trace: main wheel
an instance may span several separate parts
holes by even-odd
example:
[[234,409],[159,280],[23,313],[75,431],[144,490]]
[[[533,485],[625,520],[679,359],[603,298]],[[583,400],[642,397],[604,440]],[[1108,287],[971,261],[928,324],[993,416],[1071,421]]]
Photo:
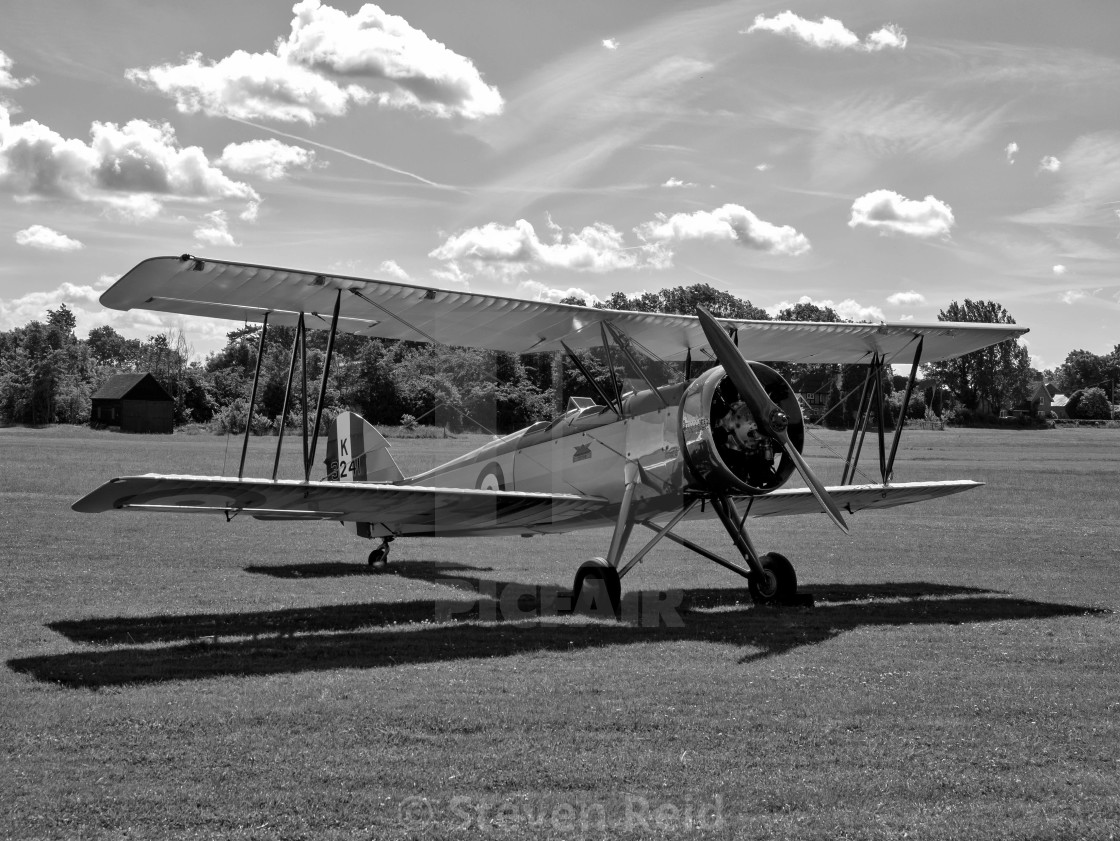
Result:
[[389,546],[389,542],[384,542],[369,553],[367,563],[376,570],[383,569],[388,564]]
[[621,618],[621,585],[617,569],[609,566],[603,558],[595,558],[581,565],[576,574],[572,594],[572,613],[583,613],[594,616],[610,616],[617,620]]
[[791,604],[797,602],[797,579],[794,567],[786,557],[780,554],[771,552],[762,556],[760,561],[765,573],[764,578],[753,574],[748,580],[748,589],[755,604]]

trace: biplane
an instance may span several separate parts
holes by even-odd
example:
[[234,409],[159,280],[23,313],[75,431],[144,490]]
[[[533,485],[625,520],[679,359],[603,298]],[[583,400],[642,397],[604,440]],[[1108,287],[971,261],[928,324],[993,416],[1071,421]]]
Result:
[[[387,564],[390,542],[400,538],[551,534],[604,526],[612,529],[605,556],[586,560],[575,571],[572,605],[587,597],[619,612],[621,581],[662,539],[669,539],[746,578],[752,599],[763,604],[798,601],[796,569],[780,552],[760,552],[749,534],[751,518],[821,512],[847,533],[847,515],[938,498],[979,487],[970,480],[895,483],[892,471],[905,418],[887,436],[882,381],[887,365],[911,365],[903,405],[908,404],[920,362],[952,358],[1025,333],[1022,326],[966,323],[810,323],[716,318],[700,307],[695,315],[616,311],[184,256],[151,258],[135,266],[101,296],[103,306],[261,323],[256,372],[248,412],[254,411],[266,332],[276,325],[295,327],[272,476],[244,477],[247,428],[237,476],[147,475],[113,478],[72,505],[75,511],[185,512],[275,520],[334,520],[349,524],[356,536],[380,541],[366,559],[373,565]],[[571,397],[563,414],[488,442],[475,450],[418,475],[404,476],[381,433],[358,415],[344,411],[327,428],[325,475],[312,476],[333,350],[339,331],[384,338],[523,353],[564,353],[587,380],[594,397]],[[866,365],[857,414],[840,485],[825,487],[803,456],[806,424],[796,394],[773,363]],[[301,359],[303,478],[276,478]],[[682,520],[718,517],[740,557],[729,558],[673,532]],[[313,417],[308,418],[307,330],[329,330]],[[869,428],[878,431],[879,481],[855,484],[856,466]],[[592,376],[578,352],[592,349],[606,361],[606,383]],[[650,360],[677,372],[676,381],[657,383]],[[646,542],[626,556],[636,525],[652,532]],[[798,475],[806,487],[786,486]]]

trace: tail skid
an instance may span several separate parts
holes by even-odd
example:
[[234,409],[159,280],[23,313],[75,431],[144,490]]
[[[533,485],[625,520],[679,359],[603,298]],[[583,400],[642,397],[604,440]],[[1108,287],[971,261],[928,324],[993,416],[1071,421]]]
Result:
[[377,429],[355,412],[343,412],[332,421],[329,427],[325,462],[328,481],[351,482],[373,482],[396,483],[406,478],[389,451],[390,445]]

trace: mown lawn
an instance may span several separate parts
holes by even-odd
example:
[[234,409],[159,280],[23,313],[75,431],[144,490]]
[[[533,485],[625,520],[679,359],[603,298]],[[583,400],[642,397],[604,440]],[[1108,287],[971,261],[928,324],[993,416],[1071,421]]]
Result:
[[[281,524],[186,515],[73,513],[69,503],[110,476],[145,472],[236,473],[241,442],[206,436],[132,436],[70,428],[0,429],[0,638],[5,664],[0,670],[0,837],[11,838],[622,838],[1111,838],[1120,826],[1120,440],[1120,430],[907,432],[896,479],[974,478],[989,483],[982,489],[929,504],[856,515],[846,538],[822,516],[759,521],[756,543],[789,556],[817,607],[776,610],[753,608],[740,578],[668,542],[659,546],[623,583],[631,598],[683,590],[680,628],[568,618],[516,621],[480,619],[464,586],[498,593],[506,584],[567,588],[580,561],[605,552],[609,531],[542,538],[396,541],[392,574],[367,575],[364,544],[335,524]],[[393,440],[401,465],[413,473],[477,445],[481,438]],[[807,453],[827,481],[837,481],[846,438],[819,432]],[[717,523],[682,527],[683,533],[728,555],[732,552]],[[272,440],[253,440],[248,476],[270,473]],[[295,457],[285,460],[284,475],[296,476]]]

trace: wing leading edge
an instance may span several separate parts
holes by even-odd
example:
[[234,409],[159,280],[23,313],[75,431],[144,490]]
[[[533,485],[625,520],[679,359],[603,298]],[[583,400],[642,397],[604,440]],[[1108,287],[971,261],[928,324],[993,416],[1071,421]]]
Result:
[[[899,483],[889,485],[871,484],[826,487],[827,492],[840,508],[850,514],[862,510],[882,509],[926,501],[981,487],[985,483],[969,480],[950,480],[946,481]],[[767,495],[753,498],[749,511],[751,517],[794,515],[798,514],[821,513],[820,506],[808,488],[784,488]]]
[[474,533],[529,532],[539,529],[552,529],[560,524],[594,514],[607,504],[604,499],[574,495],[440,488],[363,483],[317,482],[149,474],[112,479],[73,504],[73,511],[92,513],[123,509],[164,512],[244,514],[264,519],[357,521],[379,524],[386,533],[409,535],[448,535]]
[[[327,328],[339,291],[341,295],[339,330],[379,338],[423,341],[520,353],[561,350],[561,341],[576,349],[601,345],[600,323],[608,320],[651,352],[665,360],[681,360],[708,347],[696,316],[618,311],[415,286],[398,283],[183,256],[151,258],[134,267],[101,296],[102,305],[119,310],[141,309],[259,323],[268,312],[270,324],[294,326],[300,312],[308,314],[308,326]],[[778,362],[868,363],[876,352],[893,364],[911,363],[920,336],[923,343],[922,362],[952,358],[1025,333],[1028,329],[1014,325],[937,323],[856,324],[765,321],[719,319],[729,329],[735,331],[738,348],[746,358]]]

